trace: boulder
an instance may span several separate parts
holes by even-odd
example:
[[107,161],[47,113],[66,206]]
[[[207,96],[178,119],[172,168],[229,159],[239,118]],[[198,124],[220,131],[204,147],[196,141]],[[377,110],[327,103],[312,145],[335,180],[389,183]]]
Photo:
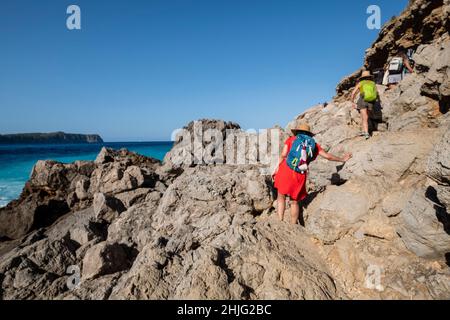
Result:
[[120,273],[114,273],[116,274],[105,275],[99,278],[83,279],[83,285],[73,290],[66,291],[61,294],[57,297],[57,300],[106,300],[110,298],[111,292],[120,277]]
[[39,228],[49,226],[59,218],[64,215],[71,212],[66,200],[61,193],[54,193],[42,190],[42,192],[38,191],[25,191],[22,195],[20,199],[12,202],[6,207],[0,209],[0,237],[5,237],[11,239],[18,239],[30,232]]
[[95,162],[89,161],[75,161],[74,164],[78,173],[83,176],[88,177],[90,177],[91,176],[93,171],[95,170],[96,166]]
[[[175,138],[175,142],[173,147],[170,152],[166,155],[163,162],[164,166],[162,172],[166,171],[167,173],[179,171],[192,166],[204,163],[204,150],[209,143],[204,137],[210,130],[214,130],[219,134],[217,143],[221,145],[226,141],[227,135],[232,133],[236,133],[240,131],[240,126],[236,123],[217,120],[202,119],[197,121],[190,122],[186,127],[182,128]],[[210,143],[215,143],[214,138],[210,138]],[[225,159],[222,154],[221,159],[222,164]]]
[[161,199],[154,222],[164,224],[169,223],[184,224],[201,217],[207,231],[206,225],[215,224],[220,220],[222,215],[229,216],[244,214],[256,215],[272,207],[273,199],[268,185],[267,176],[261,174],[258,167],[250,166],[244,167],[238,166],[200,166],[187,169],[184,174],[175,180],[169,187]]
[[31,184],[35,187],[45,187],[54,190],[58,190],[66,188],[69,186],[72,180],[77,174],[75,167],[72,165],[66,165],[52,161],[38,161],[33,168],[31,175]]
[[384,214],[388,217],[394,217],[398,216],[406,205],[407,201],[411,198],[414,189],[403,189],[396,192],[389,193],[382,201],[382,210]]
[[437,182],[441,185],[446,186],[450,185],[450,155],[448,151],[450,147],[450,130],[448,127],[441,135],[439,138],[439,141],[436,145],[434,149],[430,154],[427,169],[427,175]]
[[89,198],[89,193],[88,193],[90,182],[89,178],[85,177],[82,177],[81,179],[77,181],[75,189],[75,192],[77,199],[81,200],[85,200]]
[[126,210],[126,209],[122,202],[118,199],[114,197],[106,195],[102,193],[98,193],[94,195],[93,206],[95,218],[99,221],[104,221],[110,223],[120,216],[122,212]]
[[98,168],[93,172],[90,183],[89,193],[93,193],[100,192],[110,194],[116,194],[134,190],[140,188],[153,188],[158,180],[158,177],[152,169],[144,167],[139,167],[135,165],[125,165],[120,162],[114,162]]
[[364,193],[364,189],[359,185],[352,185],[348,183],[341,187],[333,186],[329,186],[324,193],[319,195],[311,205],[307,209],[305,213],[306,217],[306,229],[315,237],[326,244],[333,243],[342,237],[358,223],[368,212],[371,206],[370,197]]
[[75,206],[80,199],[87,199],[86,188],[88,177],[92,170],[93,165],[80,162],[73,164],[64,164],[51,161],[38,161],[33,168],[30,180],[27,183],[19,199],[14,201],[6,207],[0,209],[0,237],[6,237],[14,239],[20,238],[29,232],[44,227],[48,227],[61,217],[73,210],[75,211],[85,209],[85,206]]
[[115,152],[114,150],[109,148],[103,147],[100,152],[97,156],[95,160],[95,163],[98,164],[104,164],[115,161],[114,160],[115,154]]
[[78,243],[78,244],[83,245],[96,238],[94,233],[92,231],[85,227],[77,227],[79,228],[75,228],[70,231],[70,239]]
[[129,247],[137,246],[138,250],[145,246],[147,240],[152,237],[153,231],[151,227],[152,217],[157,208],[159,200],[159,194],[153,194],[154,199],[148,199],[145,204],[137,205],[131,207],[120,215],[108,228],[108,241],[127,245]]
[[5,290],[0,292],[1,294],[1,298],[5,300],[16,299],[30,299],[33,297],[37,297],[40,299],[49,299],[52,295],[54,296],[61,292],[56,279],[56,276],[42,271],[37,265],[30,260],[24,257],[16,259],[17,267],[14,268],[7,271],[3,274],[3,285]]
[[[12,281],[14,281],[15,275],[23,267],[22,262],[26,262],[27,267],[23,276],[25,276],[18,281],[25,286],[21,289],[26,289],[26,279],[33,279],[40,278],[48,279],[49,276],[53,280],[65,275],[67,267],[76,264],[76,258],[74,252],[74,248],[68,241],[64,239],[53,241],[41,237],[34,237],[28,245],[25,241],[20,245],[1,257],[0,266],[0,274],[6,274],[10,275]],[[7,290],[12,290],[15,288],[6,286],[4,282],[1,287]],[[33,292],[35,295],[40,293]]]
[[378,180],[381,181],[380,190],[387,188],[394,188],[406,177],[411,174],[419,174],[425,170],[426,162],[433,147],[433,140],[438,134],[438,130],[425,130],[423,131],[413,131],[394,133],[381,133],[371,139],[370,143],[363,141],[352,141],[347,148],[353,150],[353,158],[347,163],[343,167],[339,174],[342,180],[356,179],[365,180],[370,179],[372,184]]
[[432,152],[428,161],[427,170],[426,172],[429,177],[438,183],[435,187],[439,204],[444,207],[448,211],[450,207],[450,156],[448,150],[450,150],[450,131],[447,126],[447,130],[443,134],[440,140]]
[[102,242],[90,248],[86,253],[83,260],[82,278],[85,280],[95,278],[100,276],[114,273],[128,269],[130,264],[126,250],[123,246],[113,243]]
[[426,74],[425,81],[421,89],[422,94],[436,99],[437,100],[444,100],[450,98],[450,90],[449,65],[448,61],[450,61],[450,37],[447,35],[434,44],[428,46],[424,45],[420,46],[415,54],[414,58],[418,60],[417,65],[420,70],[427,70]]
[[431,259],[440,258],[444,258],[445,254],[450,252],[450,219],[448,213],[436,203],[433,203],[433,199],[430,194],[430,189],[423,187],[419,187],[412,195],[403,209],[400,215],[401,223],[397,225],[397,231],[401,237],[407,248],[413,252],[418,256]]
[[148,188],[139,188],[137,189],[117,194],[114,196],[118,199],[124,204],[126,208],[129,208],[134,205],[140,203],[146,199],[146,196],[152,192],[152,189]]

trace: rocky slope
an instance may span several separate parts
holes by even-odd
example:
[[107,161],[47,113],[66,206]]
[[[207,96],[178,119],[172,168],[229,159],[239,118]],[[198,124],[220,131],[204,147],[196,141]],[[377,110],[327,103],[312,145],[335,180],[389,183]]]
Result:
[[[450,116],[448,110],[450,36],[440,31],[425,44],[422,36],[407,37],[418,48],[415,57],[417,73],[409,76],[396,88],[389,91],[380,86],[382,109],[372,115],[373,137],[368,141],[356,136],[359,129],[359,116],[342,94],[326,106],[314,107],[297,118],[307,120],[317,133],[316,140],[333,153],[351,151],[355,155],[345,166],[320,160],[313,163],[309,177],[310,196],[303,205],[304,227],[290,225],[275,218],[274,192],[268,173],[274,161],[265,161],[262,150],[254,151],[248,143],[244,148],[243,164],[231,165],[227,160],[239,158],[239,136],[247,141],[265,141],[263,149],[279,150],[289,131],[275,128],[261,135],[243,132],[236,123],[202,120],[203,128],[197,131],[194,121],[185,128],[189,138],[179,140],[162,163],[129,152],[103,149],[95,162],[82,162],[66,165],[48,161],[37,163],[20,199],[0,211],[0,298],[5,299],[168,299],[176,298],[229,299],[450,299]],[[389,24],[385,32],[403,40],[403,19],[419,9],[423,30],[442,30],[435,23],[449,8],[447,2],[417,0],[409,5],[404,14]],[[217,129],[214,139],[201,139],[199,154],[195,146],[196,136],[211,137],[208,129]],[[373,47],[386,46],[383,33]],[[365,61],[378,64],[373,53],[369,52]],[[218,158],[218,150],[225,150],[225,159]],[[206,141],[215,141],[215,148],[208,148]],[[275,138],[266,142],[264,135]],[[76,281],[79,270],[81,282]]]

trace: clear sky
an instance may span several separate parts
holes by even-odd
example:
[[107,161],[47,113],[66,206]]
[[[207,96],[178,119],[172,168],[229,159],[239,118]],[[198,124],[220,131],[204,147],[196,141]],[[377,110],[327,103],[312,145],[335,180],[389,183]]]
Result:
[[[331,0],[311,1],[289,0],[107,0],[0,0],[0,133],[63,131],[77,133],[98,133],[108,141],[169,140],[173,130],[199,118],[216,118],[238,122],[243,128],[266,128],[278,124],[284,126],[292,119],[312,105],[329,100],[335,94],[335,87],[339,80],[359,68],[363,61],[364,52],[377,37],[378,31],[366,28],[367,6],[374,4],[381,6],[383,23],[401,12],[408,0]],[[67,8],[71,3],[81,7],[81,30],[66,29]]]

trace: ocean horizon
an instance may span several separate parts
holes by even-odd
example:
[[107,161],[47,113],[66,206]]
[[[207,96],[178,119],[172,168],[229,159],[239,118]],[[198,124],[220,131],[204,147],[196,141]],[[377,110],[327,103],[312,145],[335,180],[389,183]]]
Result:
[[94,161],[102,147],[106,147],[118,150],[124,148],[142,155],[162,160],[173,145],[173,141],[148,141],[146,142],[107,142],[96,144],[0,144],[0,207],[3,207],[13,200],[19,197],[25,184],[29,178],[33,167],[38,160],[52,160],[64,163],[72,163],[76,161]]

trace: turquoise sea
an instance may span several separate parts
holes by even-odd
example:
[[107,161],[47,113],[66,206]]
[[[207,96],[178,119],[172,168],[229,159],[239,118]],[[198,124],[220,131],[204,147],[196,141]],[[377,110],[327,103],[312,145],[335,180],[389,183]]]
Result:
[[0,145],[0,207],[5,206],[11,201],[17,198],[20,194],[26,182],[29,178],[32,169],[35,163],[39,160],[53,160],[65,163],[71,163],[78,160],[94,160],[103,146],[115,149],[125,148],[131,151],[147,156],[162,160],[173,144],[172,142],[113,142],[115,143],[92,144],[60,144],[44,145],[40,144],[26,145]]

